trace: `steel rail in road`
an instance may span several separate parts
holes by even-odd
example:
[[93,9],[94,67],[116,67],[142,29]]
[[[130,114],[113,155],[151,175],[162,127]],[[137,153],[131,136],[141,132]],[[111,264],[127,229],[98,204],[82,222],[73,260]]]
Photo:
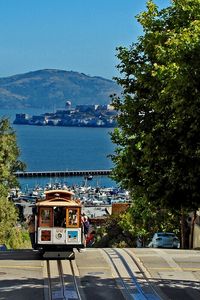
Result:
[[[15,176],[18,177],[67,177],[86,176],[107,176],[111,174],[111,170],[69,170],[61,171],[57,170],[59,171],[29,171],[25,172],[19,171],[14,173]],[[89,180],[89,177],[88,178]]]
[[65,300],[70,299],[81,300],[81,297],[78,289],[78,285],[76,279],[76,277],[72,261],[68,260],[46,260],[47,283],[46,285],[45,300],[57,300],[55,299]]
[[125,299],[127,300],[131,299],[138,300],[163,300],[152,287],[146,276],[145,276],[143,271],[137,262],[134,258],[129,252],[122,249],[102,249],[107,256],[114,270],[116,280],[119,286],[121,286],[121,290]]
[[73,277],[73,280],[77,295],[78,295],[78,299],[81,300],[81,296],[79,292],[78,284],[76,279],[75,272],[73,264],[73,263],[70,259],[69,263],[70,262],[71,269]]
[[161,299],[161,298],[155,289],[151,282],[138,262],[131,251],[126,249],[123,249],[123,251],[127,253],[131,259],[140,271],[140,272],[142,275],[144,279],[148,284],[149,289],[154,297],[158,297],[155,299]]

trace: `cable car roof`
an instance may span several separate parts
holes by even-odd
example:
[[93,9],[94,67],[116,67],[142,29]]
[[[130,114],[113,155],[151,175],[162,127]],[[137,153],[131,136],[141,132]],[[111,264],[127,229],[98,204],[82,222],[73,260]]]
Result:
[[66,190],[49,190],[45,192],[46,199],[42,199],[37,202],[36,205],[37,206],[77,206],[81,207],[81,203],[79,199],[73,199],[74,194],[72,191]]
[[45,194],[46,195],[58,193],[56,194],[67,194],[74,195],[74,192],[73,192],[69,190],[65,190],[58,189],[54,190],[48,190],[44,192]]
[[66,207],[73,206],[73,207],[75,206],[80,207],[82,206],[80,200],[76,199],[76,200],[60,198],[52,198],[54,199],[47,200],[43,200],[36,203],[36,206],[42,206],[57,207],[62,206]]

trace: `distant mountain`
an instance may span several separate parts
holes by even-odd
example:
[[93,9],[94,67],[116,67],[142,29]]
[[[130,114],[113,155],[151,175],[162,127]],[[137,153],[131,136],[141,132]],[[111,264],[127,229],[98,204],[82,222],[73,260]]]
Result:
[[106,104],[110,103],[110,94],[117,93],[115,94],[120,94],[121,89],[114,81],[99,77],[93,77],[77,72],[52,69],[45,69],[4,78],[0,78],[0,108],[55,108],[63,108],[67,100],[71,101],[73,106],[80,104]]

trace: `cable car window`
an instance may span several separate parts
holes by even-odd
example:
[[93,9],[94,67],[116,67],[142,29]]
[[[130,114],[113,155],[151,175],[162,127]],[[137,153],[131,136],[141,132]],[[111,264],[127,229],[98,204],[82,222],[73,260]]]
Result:
[[64,207],[54,207],[54,226],[57,227],[66,227],[66,208]]
[[42,227],[51,227],[53,226],[52,217],[52,208],[40,208],[39,221],[39,226]]
[[79,209],[77,208],[68,208],[67,213],[67,227],[79,227]]

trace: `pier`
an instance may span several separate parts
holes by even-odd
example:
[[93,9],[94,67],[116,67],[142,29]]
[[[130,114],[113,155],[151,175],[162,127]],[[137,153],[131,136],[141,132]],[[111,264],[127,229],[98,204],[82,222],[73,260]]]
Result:
[[37,171],[19,172],[15,172],[16,177],[65,177],[86,176],[84,177],[93,176],[107,176],[111,174],[111,170],[68,170],[64,171]]

